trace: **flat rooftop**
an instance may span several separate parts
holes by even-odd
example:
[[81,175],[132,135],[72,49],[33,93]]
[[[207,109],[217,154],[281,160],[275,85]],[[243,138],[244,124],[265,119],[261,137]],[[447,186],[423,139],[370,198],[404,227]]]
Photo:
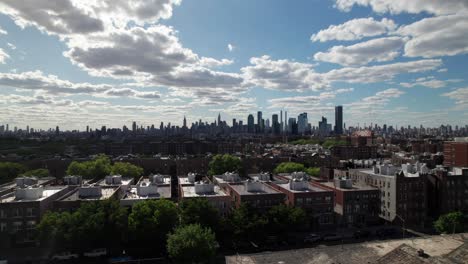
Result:
[[319,184],[342,191],[346,192],[347,191],[369,191],[378,190],[380,189],[371,186],[365,185],[352,185],[352,188],[340,188],[340,187],[335,185],[334,182],[320,182]]
[[108,186],[110,187],[102,187],[101,190],[101,195],[99,196],[79,197],[79,187],[75,189],[68,194],[59,201],[66,201],[87,200],[104,200],[110,198],[115,191],[120,187],[116,186],[112,186],[114,187]]
[[280,187],[294,193],[298,193],[323,192],[329,192],[332,190],[326,190],[322,188],[314,186],[309,183],[308,184],[307,188],[305,189],[296,190],[292,189],[291,188],[289,183],[282,183],[280,184],[276,184]]
[[264,187],[263,186],[263,190],[259,191],[247,191],[245,185],[243,184],[229,184],[230,187],[234,190],[241,195],[253,195],[272,194],[276,194],[281,192],[277,191],[271,187],[266,184],[262,183]]
[[214,192],[206,193],[199,194],[195,192],[195,186],[193,185],[191,186],[182,186],[183,197],[187,198],[192,197],[217,197],[228,196],[220,187],[215,185],[214,188]]
[[150,199],[155,198],[153,199],[161,198],[165,198],[170,199],[171,197],[171,188],[168,184],[167,186],[158,186],[157,189],[157,194],[145,196],[141,196],[137,194],[137,190],[136,186],[133,186],[127,191],[122,199],[123,200],[130,199],[128,200],[134,199],[138,200],[143,199]]
[[106,179],[102,179],[96,182],[95,184],[99,185],[105,187],[103,186],[108,186],[125,185],[130,185],[132,183],[133,179],[129,178],[122,178],[121,183],[119,184],[107,184],[105,180]]
[[64,189],[68,187],[65,186],[46,186],[48,187],[44,187],[44,190],[42,194],[42,197],[37,199],[16,199],[15,194],[15,190],[12,191],[5,195],[0,197],[0,203],[21,202],[41,201],[46,199],[51,196]]
[[[466,258],[459,251],[466,248],[466,241],[468,238],[468,233],[461,233],[463,234],[447,235],[429,236],[418,238],[412,238],[382,241],[378,241],[330,246],[321,245],[313,248],[307,248],[292,250],[272,252],[266,252],[251,254],[227,256],[225,258],[227,264],[235,264],[239,263],[248,264],[268,264],[272,263],[293,264],[301,264],[305,263],[310,264],[329,264],[333,263],[350,264],[379,263],[379,259],[404,244],[408,245],[416,249],[423,249],[426,254],[435,259],[440,258],[449,259],[454,258],[458,258],[458,262],[439,262],[442,263],[465,263]],[[384,263],[396,263],[394,262],[381,262]]]
[[178,183],[181,185],[194,185],[194,183],[191,183],[188,179],[188,177],[178,177]]

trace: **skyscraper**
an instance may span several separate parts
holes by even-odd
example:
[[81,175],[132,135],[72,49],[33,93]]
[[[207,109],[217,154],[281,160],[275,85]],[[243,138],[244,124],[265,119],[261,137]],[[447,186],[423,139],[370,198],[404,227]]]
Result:
[[255,131],[254,117],[251,113],[250,115],[249,113],[247,123],[248,133],[254,133]]
[[137,128],[137,126],[135,121],[133,121],[132,127],[132,131],[135,135]]
[[186,118],[184,115],[183,123],[183,127],[186,128],[187,127],[187,123]]
[[218,114],[217,125],[220,126],[221,124],[221,118],[220,113]]
[[273,134],[279,134],[280,132],[280,124],[278,120],[278,114],[273,114],[272,117],[272,124]]
[[257,122],[258,130],[260,133],[263,132],[262,116],[262,112],[260,111],[258,111],[257,114]]
[[308,120],[307,113],[304,112],[304,113],[299,114],[297,123],[298,127],[298,133],[300,134],[304,134],[306,131],[308,124]]
[[335,134],[339,134],[337,135],[343,134],[343,107],[341,106],[336,106],[335,109],[335,126],[334,130]]

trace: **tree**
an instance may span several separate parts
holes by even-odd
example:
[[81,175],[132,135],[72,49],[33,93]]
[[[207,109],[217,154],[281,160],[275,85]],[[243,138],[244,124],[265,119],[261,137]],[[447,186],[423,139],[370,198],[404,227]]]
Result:
[[49,212],[44,215],[37,227],[38,233],[38,238],[41,243],[50,243],[54,248],[63,249],[71,249],[83,251],[89,249],[99,247],[112,247],[117,246],[123,242],[124,234],[126,234],[126,226],[127,216],[126,209],[121,207],[118,201],[113,198],[108,200],[83,203],[74,213],[66,212],[59,213],[55,212]]
[[122,176],[136,179],[141,176],[144,172],[143,168],[140,167],[127,162],[117,162],[112,166],[111,173],[113,174],[117,174],[122,175]]
[[275,234],[284,235],[289,231],[299,231],[306,226],[307,219],[306,214],[303,209],[296,207],[292,207],[285,205],[281,204],[273,207],[267,212],[268,230],[271,230],[275,232]]
[[36,169],[34,170],[30,170],[23,173],[19,176],[33,177],[32,176],[40,178],[49,177],[50,175],[50,174],[48,169]]
[[328,139],[321,145],[326,148],[330,148],[336,146],[347,145],[347,142],[343,140],[332,139]]
[[266,232],[267,218],[258,215],[257,211],[248,204],[243,203],[240,207],[233,210],[228,219],[230,227],[231,228],[234,241],[239,242],[257,241],[261,241],[266,237]]
[[164,243],[168,234],[177,226],[179,219],[178,210],[175,204],[169,200],[159,199],[157,200],[148,200],[136,203],[133,207],[128,219],[129,234],[131,234],[133,242],[139,244],[143,247],[148,246],[153,246],[161,248],[164,248]]
[[0,162],[0,183],[3,183],[11,181],[16,178],[19,174],[23,173],[26,171],[26,167],[23,165],[18,163],[8,162]]
[[181,218],[181,222],[183,225],[194,224],[199,224],[203,227],[209,227],[214,231],[218,230],[221,218],[220,220],[218,209],[213,206],[207,199],[203,198],[196,199],[185,200],[180,204]]
[[110,158],[105,155],[98,155],[95,159],[91,161],[79,162],[73,161],[69,166],[66,173],[69,175],[78,175],[82,176],[87,179],[96,178],[104,178],[105,176],[110,174],[112,168]]
[[441,233],[451,233],[456,232],[456,233],[465,231],[464,230],[464,216],[462,212],[456,211],[458,212],[453,212],[443,215],[442,215],[434,222],[434,226],[437,231]]
[[208,174],[211,175],[209,176],[222,174],[226,172],[239,171],[241,168],[241,162],[240,158],[227,154],[223,154],[225,155],[215,155],[212,159],[209,164],[209,169]]
[[214,233],[209,228],[205,228],[198,224],[193,224],[191,225],[183,226],[175,229],[174,233],[170,234],[167,240],[167,248],[170,258],[174,260],[177,263],[209,263],[214,262],[214,257],[216,253],[217,244]]
[[284,163],[280,163],[274,170],[275,173],[288,173],[304,171],[305,170],[305,166],[303,164],[292,162],[282,162]]
[[316,167],[308,167],[310,168],[306,168],[305,171],[308,175],[316,177],[320,176],[320,168]]

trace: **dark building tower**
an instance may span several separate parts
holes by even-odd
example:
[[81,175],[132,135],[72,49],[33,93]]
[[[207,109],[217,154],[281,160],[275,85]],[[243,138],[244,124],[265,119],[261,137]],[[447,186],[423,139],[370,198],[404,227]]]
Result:
[[247,122],[248,128],[247,126],[248,130],[248,133],[254,133],[255,131],[254,116],[251,114],[249,114]]
[[263,132],[264,128],[263,129],[262,117],[262,113],[263,112],[259,111],[257,113],[257,122],[258,130],[259,132]]
[[56,132],[55,130],[56,135],[59,135],[60,131],[59,126],[56,126]]
[[89,125],[87,125],[86,128],[86,133],[89,133]]
[[218,114],[217,125],[220,126],[221,124],[221,118],[220,113]]
[[132,132],[135,133],[136,133],[137,127],[135,120],[132,125]]
[[343,107],[341,106],[336,106],[335,109],[335,126],[334,130],[335,134],[339,134],[337,135],[343,134]]
[[183,123],[183,127],[186,128],[187,127],[187,123],[186,118],[184,115]]
[[278,120],[278,116],[277,114],[273,114],[272,117],[272,124],[273,134],[277,134],[276,135],[280,134],[280,124]]

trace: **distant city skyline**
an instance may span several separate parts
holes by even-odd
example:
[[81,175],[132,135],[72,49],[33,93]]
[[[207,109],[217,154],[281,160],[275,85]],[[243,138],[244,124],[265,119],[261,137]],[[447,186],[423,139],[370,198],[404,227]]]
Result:
[[284,124],[295,117],[299,130],[303,129],[303,116],[299,121],[298,114],[307,113],[308,123],[318,123],[324,115],[334,131],[336,104],[344,107],[343,120],[349,127],[371,123],[433,127],[443,124],[463,126],[468,123],[468,67],[468,6],[465,0],[438,1],[374,0],[363,1],[351,0],[248,1],[244,0],[177,0],[139,1],[137,5],[130,5],[124,1],[61,0],[52,5],[45,1],[20,0],[0,2],[0,123],[15,127],[30,127],[44,129],[59,127],[82,130],[86,127],[114,127],[131,126],[132,122],[159,127],[161,121],[182,126],[184,115],[189,124],[197,120],[217,120],[220,111],[224,120],[241,119],[246,125],[249,113],[257,120],[259,111],[272,122],[272,114],[278,114],[279,122]]

